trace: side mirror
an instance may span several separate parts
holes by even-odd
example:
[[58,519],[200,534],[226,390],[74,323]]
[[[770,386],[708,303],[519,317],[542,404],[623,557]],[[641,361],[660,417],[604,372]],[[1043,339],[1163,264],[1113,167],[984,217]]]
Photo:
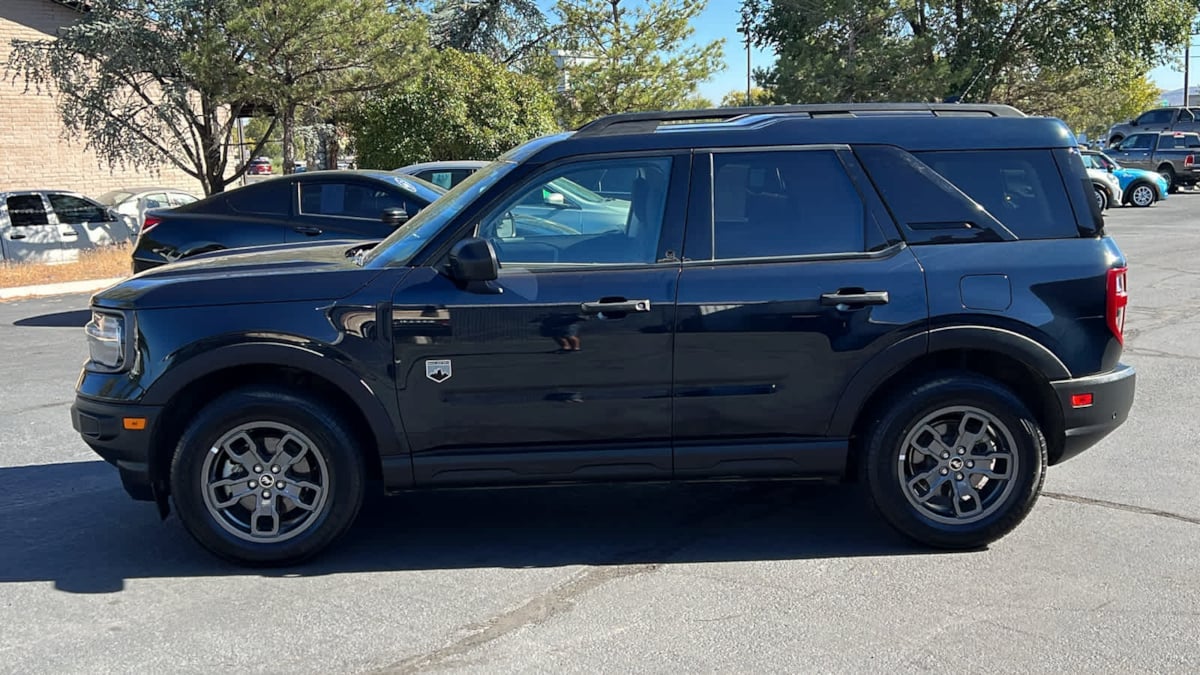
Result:
[[406,222],[409,218],[409,216],[404,208],[396,207],[391,207],[383,210],[381,218],[382,222],[392,227],[396,227]]
[[498,279],[499,262],[495,251],[490,242],[484,239],[472,237],[461,240],[453,246],[449,254],[449,274],[456,281],[468,284],[475,282],[486,282]]
[[1105,167],[1108,173],[1112,174],[1115,173],[1115,169],[1112,165],[1106,164]]
[[562,207],[568,206],[564,195],[560,193],[544,191],[543,194],[543,201],[546,205]]
[[1132,126],[1138,126],[1139,124],[1138,120],[1135,118],[1136,119],[1133,119],[1128,123]]

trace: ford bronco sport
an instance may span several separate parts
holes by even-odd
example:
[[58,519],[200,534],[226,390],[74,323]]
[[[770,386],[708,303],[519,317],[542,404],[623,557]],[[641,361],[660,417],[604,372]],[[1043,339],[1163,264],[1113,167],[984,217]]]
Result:
[[[518,147],[470,177],[382,241],[273,246],[203,256],[142,273],[94,296],[87,333],[90,350],[72,411],[73,425],[96,452],[115,465],[133,498],[156,501],[165,518],[172,502],[184,526],[206,549],[246,564],[290,564],[315,554],[351,527],[369,485],[385,490],[624,481],[796,478],[858,481],[885,520],[919,543],[946,548],[978,548],[1008,533],[1031,511],[1047,468],[1087,449],[1127,419],[1134,393],[1134,370],[1120,362],[1127,297],[1125,258],[1105,230],[1072,135],[1063,123],[1001,106],[880,104],[797,106],[615,115]],[[601,169],[634,174],[628,199],[605,197],[626,216],[618,226],[573,228],[517,213],[523,203],[572,207],[546,190],[555,179],[583,179]]]

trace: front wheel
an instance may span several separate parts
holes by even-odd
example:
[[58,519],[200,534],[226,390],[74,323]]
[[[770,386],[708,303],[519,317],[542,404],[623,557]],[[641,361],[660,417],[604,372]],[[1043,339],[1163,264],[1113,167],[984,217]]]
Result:
[[1129,203],[1137,207],[1148,207],[1154,204],[1157,198],[1157,194],[1155,188],[1145,183],[1139,183],[1130,190],[1128,199]]
[[297,563],[321,551],[347,530],[360,510],[364,491],[363,457],[353,435],[331,411],[321,403],[280,390],[251,388],[228,393],[204,408],[188,427],[178,444],[171,467],[171,487],[176,508],[186,529],[203,546],[220,557],[249,565],[284,565]]
[[1106,210],[1108,206],[1109,200],[1108,196],[1104,189],[1098,186],[1094,186],[1094,192],[1096,201],[1100,211]]
[[992,380],[964,373],[949,373],[922,381],[899,397],[869,429],[864,438],[863,480],[879,513],[896,529],[922,544],[951,549],[979,548],[1000,538],[1017,526],[1031,510],[1041,490],[1048,454],[1040,428],[1024,404],[1006,388]]

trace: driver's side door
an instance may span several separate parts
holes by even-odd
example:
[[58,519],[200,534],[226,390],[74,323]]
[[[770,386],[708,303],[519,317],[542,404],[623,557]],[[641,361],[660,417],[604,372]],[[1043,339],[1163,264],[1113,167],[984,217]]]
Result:
[[581,163],[571,162],[533,174],[486,208],[473,233],[490,242],[500,263],[499,278],[486,284],[456,283],[440,265],[415,269],[393,294],[392,329],[399,401],[418,485],[540,482],[601,479],[670,478],[672,470],[671,437],[672,353],[676,295],[690,156],[617,157],[586,162],[636,167],[642,174],[637,193],[624,203],[627,215],[624,231],[591,236],[553,222],[514,213],[514,206],[540,194],[545,184]]

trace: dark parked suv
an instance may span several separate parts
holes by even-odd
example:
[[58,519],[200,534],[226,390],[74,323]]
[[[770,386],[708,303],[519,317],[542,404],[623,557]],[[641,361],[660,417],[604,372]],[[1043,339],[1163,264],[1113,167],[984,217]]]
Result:
[[[91,353],[78,384],[72,422],[88,444],[115,466],[132,497],[174,505],[186,529],[213,553],[252,565],[292,563],[320,551],[352,525],[369,485],[386,490],[579,482],[795,478],[860,481],[886,521],[917,541],[946,548],[981,547],[1012,530],[1034,506],[1048,465],[1062,462],[1092,445],[1125,421],[1134,395],[1134,370],[1122,364],[1126,261],[1104,230],[1074,138],[1063,123],[997,106],[898,104],[784,107],[617,115],[521,146],[478,172],[378,243],[283,246],[205,256],[153,270],[96,295],[87,332]],[[614,230],[551,228],[523,233],[514,227],[513,207],[541,196],[548,181],[607,170],[633,174],[624,225]]]

